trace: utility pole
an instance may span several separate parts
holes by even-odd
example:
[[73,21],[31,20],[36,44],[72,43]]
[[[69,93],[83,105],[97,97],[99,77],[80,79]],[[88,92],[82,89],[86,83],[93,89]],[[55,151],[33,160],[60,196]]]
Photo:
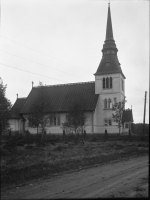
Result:
[[145,122],[146,108],[146,101],[147,95],[147,91],[145,91],[145,96],[144,107],[144,111],[143,124],[143,135],[145,135]]

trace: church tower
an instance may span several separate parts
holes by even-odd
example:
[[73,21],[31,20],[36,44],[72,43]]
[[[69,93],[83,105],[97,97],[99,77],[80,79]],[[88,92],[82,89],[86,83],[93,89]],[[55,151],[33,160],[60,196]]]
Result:
[[111,19],[110,4],[108,4],[108,14],[107,19],[106,34],[106,38],[103,46],[102,53],[102,58],[95,74],[95,94],[99,94],[99,98],[97,104],[97,105],[94,116],[94,132],[99,133],[104,133],[107,129],[108,133],[117,133],[118,129],[115,124],[112,120],[112,105],[115,101],[119,102],[123,100],[125,96],[125,77],[122,71],[117,55],[118,50],[116,46],[113,34],[112,23]]

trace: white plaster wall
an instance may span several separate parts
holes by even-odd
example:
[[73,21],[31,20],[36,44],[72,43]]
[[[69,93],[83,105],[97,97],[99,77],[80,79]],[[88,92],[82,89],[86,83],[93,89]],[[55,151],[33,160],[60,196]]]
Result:
[[[105,94],[109,92],[109,93],[113,93],[114,91],[114,93],[119,92],[123,95],[125,95],[125,80],[122,76],[122,75],[118,73],[119,74],[115,74],[99,75],[95,76],[95,94],[98,94],[105,93]],[[112,87],[113,85],[112,89],[103,89],[103,78],[107,78],[108,77],[112,77]],[[124,91],[122,91],[121,78],[124,82]]]
[[[106,74],[108,75],[103,75],[95,76],[95,93],[100,95],[99,96],[98,100],[94,114],[94,132],[97,133],[104,133],[106,128],[109,133],[118,133],[119,131],[116,123],[114,122],[112,122],[112,126],[104,126],[104,118],[112,118],[112,113],[115,111],[104,109],[104,99],[108,99],[110,98],[112,102],[113,105],[114,101],[114,98],[117,98],[117,102],[119,102],[123,100],[124,99],[125,91],[125,80],[124,83],[124,91],[122,91],[122,85],[121,79],[123,79],[124,80],[121,74]],[[103,89],[103,78],[107,78],[108,77],[112,77],[112,88],[110,89]]]
[[129,128],[123,128],[123,133],[129,133]]
[[85,123],[86,127],[85,126],[86,133],[92,133],[92,125],[93,121],[92,123],[93,119],[93,115],[92,117],[93,113],[94,112],[88,112],[86,113],[87,117],[87,122]]
[[10,126],[10,129],[13,131],[20,131],[21,129],[21,120],[17,119],[10,119],[8,122]]
[[105,130],[107,130],[107,133],[110,134],[114,134],[119,133],[119,130],[117,126],[95,126],[94,129],[94,133],[103,134],[105,133]]
[[[56,134],[54,133],[58,134],[62,134],[63,133],[63,129],[60,127],[62,127],[61,125],[59,126],[55,125],[57,126],[52,126],[46,127],[46,133],[50,134],[51,133]],[[86,126],[85,129],[87,133],[91,133],[92,131],[92,112],[86,112],[87,118]],[[28,121],[26,121],[25,124],[25,130],[28,130],[30,133],[35,134],[37,133],[37,128],[32,128],[28,126]],[[61,113],[59,114],[60,118],[60,124],[64,123],[66,120],[66,113]],[[38,130],[39,131],[41,131],[40,127]],[[27,119],[25,115],[24,117]]]

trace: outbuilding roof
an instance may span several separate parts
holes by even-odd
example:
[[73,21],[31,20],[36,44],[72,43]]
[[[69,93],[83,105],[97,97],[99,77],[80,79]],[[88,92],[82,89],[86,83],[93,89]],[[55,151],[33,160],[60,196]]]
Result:
[[127,109],[123,111],[122,121],[123,123],[126,122],[133,122],[133,118],[132,109]]
[[45,96],[48,101],[49,106],[47,106],[45,113],[54,112],[68,112],[71,105],[76,102],[80,102],[85,105],[84,106],[84,110],[87,111],[91,111],[95,110],[96,105],[98,98],[99,94],[95,94],[95,82],[80,82],[82,83],[64,84],[59,85],[45,86],[33,87],[31,91],[28,96],[26,101],[20,112],[22,114],[27,114],[31,113],[31,109],[32,107],[36,102],[36,100],[40,98],[42,92],[44,97]]

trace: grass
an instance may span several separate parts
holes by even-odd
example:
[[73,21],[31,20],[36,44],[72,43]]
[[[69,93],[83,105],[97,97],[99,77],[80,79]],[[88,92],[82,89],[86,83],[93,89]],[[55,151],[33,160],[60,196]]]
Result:
[[148,183],[149,181],[147,176],[146,178],[142,178],[141,182],[134,188],[135,193],[135,197],[138,198],[147,198],[148,196]]
[[[84,139],[84,145],[81,141],[80,135],[75,138],[75,136],[66,136],[65,140],[61,136],[56,136],[50,135],[49,140],[50,144],[47,137],[47,143],[42,145],[38,145],[40,144],[35,142],[34,137],[32,143],[16,146],[9,148],[4,148],[4,144],[1,144],[1,188],[7,188],[13,186],[17,186],[36,179],[53,176],[54,174],[58,174],[64,171],[81,169],[85,167],[90,167],[96,164],[100,164],[114,160],[134,155],[140,155],[144,153],[148,153],[148,146],[149,148],[148,140],[141,141],[139,138],[133,138],[113,136],[108,138],[107,141],[104,137],[96,135],[94,136],[87,135]],[[15,141],[17,144],[17,140],[15,137]]]

